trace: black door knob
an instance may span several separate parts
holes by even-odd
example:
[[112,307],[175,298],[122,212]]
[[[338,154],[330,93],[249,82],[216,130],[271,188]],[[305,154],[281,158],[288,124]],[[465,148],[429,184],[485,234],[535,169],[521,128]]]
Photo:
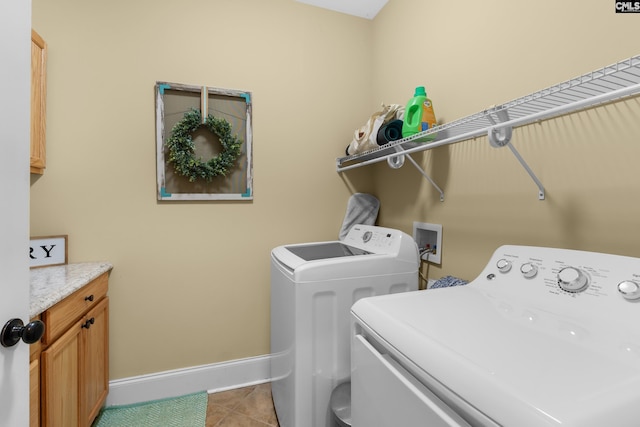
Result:
[[2,329],[0,336],[0,344],[5,347],[11,347],[18,343],[21,338],[26,344],[31,344],[39,341],[44,333],[45,327],[44,322],[37,320],[30,322],[26,325],[23,324],[22,320],[16,318],[7,322]]

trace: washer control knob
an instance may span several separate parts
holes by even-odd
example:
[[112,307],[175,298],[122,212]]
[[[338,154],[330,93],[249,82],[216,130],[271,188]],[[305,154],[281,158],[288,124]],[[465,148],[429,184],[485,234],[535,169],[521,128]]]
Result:
[[538,271],[538,267],[532,263],[525,263],[521,266],[520,270],[522,274],[525,278],[532,278],[536,276]]
[[584,290],[588,287],[589,282],[588,277],[583,271],[577,268],[573,267],[564,267],[557,273],[558,284],[560,288],[566,291],[575,293],[580,292]]
[[618,286],[618,290],[623,297],[628,300],[635,300],[640,298],[640,286],[637,282],[629,280],[619,282]]
[[512,266],[512,265],[511,261],[505,259],[501,259],[497,261],[496,265],[498,269],[501,273],[506,273],[510,271]]
[[362,239],[364,243],[366,243],[372,239],[373,234],[371,231],[367,231],[363,234]]

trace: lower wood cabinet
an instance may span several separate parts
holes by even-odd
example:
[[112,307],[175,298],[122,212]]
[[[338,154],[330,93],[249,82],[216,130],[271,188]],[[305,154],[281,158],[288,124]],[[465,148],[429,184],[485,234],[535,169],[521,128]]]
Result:
[[81,421],[80,425],[90,426],[100,411],[106,400],[108,392],[109,373],[108,368],[108,339],[109,331],[108,310],[109,302],[107,296],[86,316],[90,322],[90,327],[82,332],[81,339],[80,364],[80,382],[81,386],[80,407]]
[[78,321],[70,330],[57,340],[43,352],[41,357],[42,365],[42,426],[63,426],[76,427],[80,426],[79,406],[80,400],[79,380],[80,366],[80,352],[81,348],[80,337],[82,321]]
[[30,362],[30,427],[40,427],[40,363],[39,359],[35,359]]
[[[46,329],[39,360],[40,364],[39,375],[40,403],[39,424],[34,424],[32,417],[31,426],[52,427],[90,427],[106,400],[108,392],[108,368],[109,300],[107,296],[107,272],[42,314]],[[32,376],[32,391],[35,382]],[[35,398],[32,393],[32,403]]]

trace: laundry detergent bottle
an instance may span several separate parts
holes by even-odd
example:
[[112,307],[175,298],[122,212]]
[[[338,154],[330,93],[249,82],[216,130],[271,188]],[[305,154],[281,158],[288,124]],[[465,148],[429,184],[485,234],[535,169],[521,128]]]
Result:
[[[414,97],[409,100],[405,109],[402,131],[403,138],[407,138],[416,134],[433,128],[436,124],[436,120],[431,100],[427,96],[424,86],[416,87]],[[437,134],[429,134],[416,140],[424,142],[434,140]]]

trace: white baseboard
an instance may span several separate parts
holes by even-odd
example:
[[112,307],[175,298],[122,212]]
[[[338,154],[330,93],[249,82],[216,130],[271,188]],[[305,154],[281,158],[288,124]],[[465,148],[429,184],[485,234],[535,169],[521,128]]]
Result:
[[264,355],[250,358],[234,360],[218,363],[167,371],[127,378],[110,381],[110,389],[105,406],[125,405],[195,393],[206,390],[210,393],[264,383],[270,381],[270,363],[271,355]]

